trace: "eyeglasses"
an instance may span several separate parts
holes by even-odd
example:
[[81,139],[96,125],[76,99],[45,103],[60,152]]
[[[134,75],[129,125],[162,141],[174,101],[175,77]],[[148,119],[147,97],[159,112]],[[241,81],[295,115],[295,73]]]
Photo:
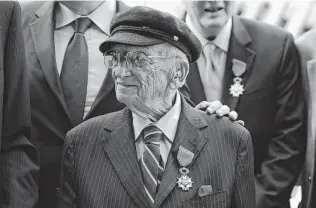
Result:
[[157,58],[170,58],[173,56],[149,56],[144,53],[139,51],[131,52],[126,52],[122,54],[121,52],[117,51],[108,51],[104,53],[104,63],[107,68],[116,68],[124,59],[128,67],[137,67],[141,68],[154,63],[156,57]]

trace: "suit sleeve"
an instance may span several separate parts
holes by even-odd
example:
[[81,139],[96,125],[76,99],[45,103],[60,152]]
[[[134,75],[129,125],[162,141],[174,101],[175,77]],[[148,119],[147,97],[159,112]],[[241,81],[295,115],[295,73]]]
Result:
[[13,6],[10,22],[8,28],[4,52],[3,67],[4,79],[2,135],[2,140],[0,160],[0,207],[5,208],[17,208],[15,207],[32,208],[36,204],[38,197],[38,190],[37,190],[39,171],[37,157],[37,152],[34,146],[29,142],[31,124],[30,107],[29,92],[25,62],[24,46],[21,25],[21,13],[19,4],[11,2]]
[[257,208],[275,208],[282,207],[289,202],[291,192],[301,171],[302,166],[304,162],[304,157],[306,145],[305,115],[305,109],[302,85],[299,55],[292,36],[289,34],[285,42],[283,55],[276,80],[276,88],[275,95],[277,99],[276,105],[275,128],[273,136],[268,148],[268,156],[261,166],[261,172],[256,175],[256,198]]
[[302,71],[302,78],[304,87],[304,91],[307,113],[308,111],[307,132],[307,146],[306,150],[305,161],[302,174],[302,194],[301,207],[307,207],[307,205],[311,200],[313,196],[309,194],[312,184],[308,177],[313,175],[314,166],[315,148],[315,128],[313,128],[313,122],[316,118],[313,115],[314,110],[312,109],[316,107],[315,101],[312,97],[310,93],[310,85],[309,87],[310,81],[307,72],[307,62],[313,59],[312,55],[313,53],[313,44],[310,43],[311,40],[302,36],[296,40],[296,44],[298,48],[300,54]]
[[237,208],[255,208],[255,186],[254,171],[253,150],[252,141],[249,132],[245,132],[242,136],[238,150],[238,156],[236,166],[236,175],[233,193],[232,203],[232,207]]
[[77,197],[76,186],[75,177],[76,173],[75,168],[75,145],[73,139],[73,137],[68,133],[66,137],[66,139],[65,143],[63,147],[62,164],[61,168],[60,187],[58,199],[58,208],[65,208],[74,207],[77,202],[76,203]]

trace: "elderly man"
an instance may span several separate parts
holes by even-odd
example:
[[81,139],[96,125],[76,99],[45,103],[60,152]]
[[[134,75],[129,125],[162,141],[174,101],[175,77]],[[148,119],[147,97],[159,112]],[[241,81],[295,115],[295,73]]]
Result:
[[56,208],[57,195],[56,188],[58,188],[61,162],[61,152],[65,136],[68,131],[80,123],[93,117],[123,109],[125,105],[117,101],[114,89],[114,82],[108,69],[103,66],[103,56],[98,49],[100,45],[110,34],[110,22],[114,14],[129,9],[122,1],[108,0],[104,1],[69,1],[23,2],[22,7],[23,30],[26,49],[27,66],[30,77],[30,90],[32,114],[32,141],[38,149],[40,160],[39,202],[37,208]]
[[112,69],[117,99],[128,107],[120,111],[90,119],[69,132],[64,145],[59,202],[59,207],[220,207],[251,208],[255,207],[255,196],[253,172],[253,153],[250,135],[242,126],[225,118],[218,118],[214,115],[209,116],[205,112],[196,110],[188,104],[178,90],[184,84],[189,71],[189,63],[196,61],[200,54],[201,46],[199,41],[191,32],[185,23],[169,14],[145,7],[135,7],[125,12],[115,15],[111,24],[111,35],[99,48],[104,55],[106,66]]
[[304,160],[306,141],[304,122],[304,100],[301,80],[299,56],[291,34],[279,28],[268,24],[239,17],[233,15],[233,1],[186,1],[187,15],[183,18],[202,43],[203,52],[197,62],[190,65],[190,72],[187,79],[187,84],[191,93],[190,98],[196,105],[202,101],[211,101],[218,100],[232,109],[237,111],[241,120],[245,121],[245,126],[251,134],[253,140],[255,165],[256,191],[257,208],[289,208],[289,200],[292,189],[300,173]]

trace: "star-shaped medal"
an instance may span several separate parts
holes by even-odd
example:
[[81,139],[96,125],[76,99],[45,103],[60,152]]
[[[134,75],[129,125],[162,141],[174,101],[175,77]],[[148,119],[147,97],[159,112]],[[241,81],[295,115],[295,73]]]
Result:
[[178,179],[177,183],[179,188],[182,188],[182,190],[187,191],[191,188],[193,187],[193,183],[194,183],[191,178],[186,175],[181,175]]
[[243,94],[244,90],[244,85],[240,84],[239,82],[235,82],[233,85],[232,84],[229,90],[230,90],[230,94],[234,97],[238,97]]
[[188,191],[189,189],[193,187],[193,183],[194,183],[191,178],[187,175],[189,172],[189,170],[185,167],[181,167],[179,171],[181,175],[178,179],[177,184],[178,184],[178,188],[180,188],[184,191]]

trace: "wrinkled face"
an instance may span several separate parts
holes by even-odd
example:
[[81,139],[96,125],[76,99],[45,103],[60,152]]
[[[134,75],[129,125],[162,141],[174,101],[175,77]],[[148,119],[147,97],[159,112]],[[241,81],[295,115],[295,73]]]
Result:
[[[159,58],[159,57],[165,56],[155,50],[154,46],[146,47],[138,47],[122,45],[114,45],[111,50],[112,51],[119,55],[121,61],[112,70],[112,75],[115,81],[115,88],[118,101],[126,104],[127,105],[137,105],[141,103],[147,106],[154,106],[160,103],[163,98],[168,95],[169,84],[172,79],[172,71],[167,59]],[[133,59],[133,56],[128,56],[134,52],[141,54],[137,59]],[[158,57],[153,59],[152,56]],[[149,60],[145,58],[149,56]]]
[[189,0],[186,1],[187,11],[191,18],[194,24],[206,38],[215,38],[221,30],[229,18],[232,14],[233,6],[233,1],[193,1]]

